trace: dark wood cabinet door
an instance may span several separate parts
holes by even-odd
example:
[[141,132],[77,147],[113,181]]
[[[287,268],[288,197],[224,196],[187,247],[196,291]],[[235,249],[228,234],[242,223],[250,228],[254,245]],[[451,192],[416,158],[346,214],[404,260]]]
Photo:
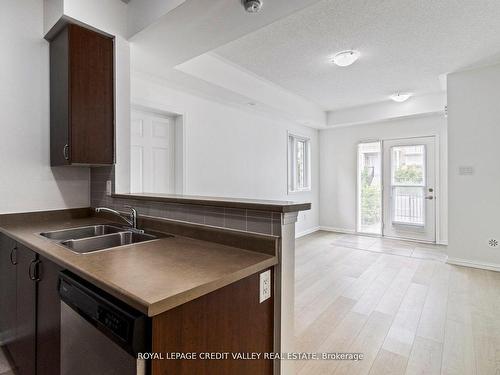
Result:
[[114,160],[114,42],[112,38],[76,25],[69,25],[69,74],[70,108],[70,159],[72,164],[112,164]]
[[17,286],[16,311],[17,309],[16,339],[13,344],[9,347],[9,351],[14,361],[18,375],[34,375],[36,370],[36,292],[37,288],[36,281],[32,279],[33,272],[30,273],[30,269],[33,270],[37,259],[37,254],[24,246],[17,244]]
[[50,157],[52,166],[68,165],[70,163],[69,154],[69,82],[69,66],[68,59],[69,54],[68,29],[64,28],[50,43]]
[[8,237],[0,233],[0,344],[9,350],[15,340],[16,334],[16,308],[17,304],[16,285],[16,267],[14,263],[16,262],[16,255],[15,242]]
[[39,256],[39,280],[38,285],[37,308],[37,375],[56,375],[60,374],[60,300],[58,292],[58,274],[63,269],[56,264],[43,257]]
[[114,161],[115,130],[114,125],[115,112],[114,107],[114,38],[74,24],[68,24],[50,40],[50,113],[51,165],[112,165]]
[[[258,273],[168,311],[153,318],[152,351],[160,353],[188,353],[192,352],[201,353],[268,353],[273,351],[274,335],[274,303],[272,298],[259,304],[259,294],[260,286]],[[258,360],[233,360],[230,354],[226,360],[152,360],[152,375],[190,375],[194,374],[207,375],[215,374],[220,375],[273,375],[273,362],[262,358]]]

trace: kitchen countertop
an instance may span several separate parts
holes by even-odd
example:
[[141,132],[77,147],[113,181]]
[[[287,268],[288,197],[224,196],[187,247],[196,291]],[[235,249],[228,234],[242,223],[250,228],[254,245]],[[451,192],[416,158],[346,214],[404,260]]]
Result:
[[282,201],[272,200],[263,200],[239,198],[216,197],[172,194],[145,193],[123,194],[114,193],[112,197],[117,198],[143,200],[156,202],[173,203],[187,204],[219,207],[247,209],[283,213],[303,211],[311,209],[311,203],[305,202]]
[[40,220],[3,220],[0,226],[0,231],[43,256],[89,281],[114,296],[149,316],[154,316],[277,264],[277,258],[274,256],[209,242],[179,236],[160,238],[152,241],[112,248],[108,250],[85,254],[76,254],[55,242],[39,235],[40,232],[97,224],[112,223],[101,218],[89,217],[87,218],[68,219],[55,218]]

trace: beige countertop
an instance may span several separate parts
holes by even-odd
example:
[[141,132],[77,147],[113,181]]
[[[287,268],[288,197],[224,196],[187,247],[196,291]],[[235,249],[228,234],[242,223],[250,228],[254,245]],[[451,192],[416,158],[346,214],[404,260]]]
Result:
[[108,221],[95,217],[73,219],[61,219],[12,221],[4,220],[0,225],[0,231],[22,244],[75,273],[142,312],[150,316],[156,315],[277,264],[277,258],[273,256],[209,242],[178,236],[157,239],[152,241],[123,246],[87,254],[76,254],[55,242],[39,235],[40,232],[104,223]]

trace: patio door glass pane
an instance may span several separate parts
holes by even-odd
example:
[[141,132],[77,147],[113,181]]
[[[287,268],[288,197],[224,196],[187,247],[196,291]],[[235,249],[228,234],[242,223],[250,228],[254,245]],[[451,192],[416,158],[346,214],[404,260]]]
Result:
[[425,177],[425,145],[412,145],[410,146],[402,146],[392,147],[391,152],[391,173],[392,207],[392,220],[393,224],[425,226],[425,188],[426,184]]
[[371,142],[369,143],[362,143],[358,145],[358,214],[357,231],[362,233],[381,234],[382,228],[382,210],[381,175],[381,142]]

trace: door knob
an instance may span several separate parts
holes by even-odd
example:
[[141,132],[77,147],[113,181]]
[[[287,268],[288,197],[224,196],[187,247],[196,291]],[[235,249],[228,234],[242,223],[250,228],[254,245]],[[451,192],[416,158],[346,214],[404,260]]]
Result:
[[428,196],[426,196],[425,199],[429,200],[433,200],[434,198],[434,196],[430,195]]

